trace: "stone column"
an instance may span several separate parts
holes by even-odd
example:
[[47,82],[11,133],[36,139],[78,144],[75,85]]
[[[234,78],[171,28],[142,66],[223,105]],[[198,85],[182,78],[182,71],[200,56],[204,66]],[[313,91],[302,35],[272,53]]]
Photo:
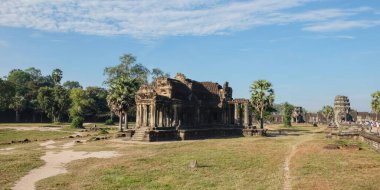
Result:
[[156,110],[155,106],[156,108],[155,104],[151,104],[150,109],[151,109],[150,114],[150,128],[154,128],[156,124],[155,121],[156,121],[155,117],[156,117],[155,115],[156,111],[154,110]]
[[238,125],[239,123],[239,106],[238,108],[239,104],[235,103],[234,111],[234,115],[235,125]]
[[163,109],[162,105],[161,105],[158,110],[159,110],[158,113],[158,119],[159,127],[163,127],[163,118],[162,120],[163,116],[162,109]]
[[249,116],[248,103],[247,103],[245,104],[244,105],[244,126],[247,127],[249,126]]
[[140,118],[139,113],[139,106],[137,103],[136,108],[136,126],[140,126],[139,121],[139,116]]
[[147,116],[148,118],[147,113],[147,105],[143,105],[143,115],[142,113],[143,117],[143,122],[142,126],[146,127],[147,125]]
[[175,105],[173,107],[174,114],[173,118],[174,122],[174,126],[176,126],[177,128],[178,124],[178,107],[179,106]]

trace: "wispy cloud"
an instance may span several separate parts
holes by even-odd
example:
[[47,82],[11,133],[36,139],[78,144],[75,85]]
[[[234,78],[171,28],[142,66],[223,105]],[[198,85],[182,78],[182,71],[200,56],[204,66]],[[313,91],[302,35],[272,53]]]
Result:
[[352,29],[361,28],[361,29],[373,27],[380,25],[380,20],[371,21],[365,20],[357,20],[351,21],[339,20],[341,21],[336,21],[319,23],[311,24],[311,25],[304,28],[302,29],[306,31],[319,32],[339,31]]
[[106,35],[127,35],[139,38],[152,38],[162,36],[195,35],[205,35],[220,34],[247,29],[264,25],[279,25],[295,23],[308,24],[303,30],[310,31],[325,31],[317,28],[330,24],[329,20],[340,19],[345,19],[349,17],[373,10],[367,6],[354,9],[325,9],[296,12],[290,11],[294,8],[309,5],[307,4],[317,0],[263,0],[241,1],[210,0],[206,1],[198,0],[151,0],[147,1],[139,0],[111,0],[107,1],[99,0],[86,1],[72,0],[49,1],[45,0],[2,0],[0,8],[0,26],[33,28],[46,31],[67,32],[76,32],[85,34]]

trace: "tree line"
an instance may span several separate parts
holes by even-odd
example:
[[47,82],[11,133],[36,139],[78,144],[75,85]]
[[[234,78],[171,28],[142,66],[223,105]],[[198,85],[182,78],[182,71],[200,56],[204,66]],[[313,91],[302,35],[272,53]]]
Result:
[[126,119],[129,111],[133,118],[134,98],[135,93],[142,84],[148,83],[148,77],[156,78],[162,76],[170,76],[156,67],[151,71],[141,64],[136,63],[136,58],[131,54],[125,54],[120,57],[120,64],[113,67],[105,67],[104,74],[107,78],[104,84],[106,88],[95,86],[82,87],[78,81],[67,81],[62,84],[63,72],[59,69],[54,69],[50,75],[43,76],[40,69],[32,67],[24,70],[18,69],[14,69],[9,72],[7,76],[0,78],[0,122],[72,122],[76,127],[80,127],[84,121],[104,121],[108,119],[113,119],[113,113],[119,116],[125,115]]

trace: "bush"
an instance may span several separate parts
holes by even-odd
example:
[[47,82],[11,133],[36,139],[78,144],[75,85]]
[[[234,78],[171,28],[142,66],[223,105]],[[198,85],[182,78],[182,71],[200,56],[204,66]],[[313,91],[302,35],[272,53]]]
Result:
[[112,119],[108,119],[105,121],[105,125],[114,125],[114,121]]
[[108,129],[104,128],[100,128],[99,134],[101,135],[104,134],[109,134]]
[[77,117],[73,118],[73,119],[70,126],[73,128],[83,128],[83,124],[84,120],[82,117]]

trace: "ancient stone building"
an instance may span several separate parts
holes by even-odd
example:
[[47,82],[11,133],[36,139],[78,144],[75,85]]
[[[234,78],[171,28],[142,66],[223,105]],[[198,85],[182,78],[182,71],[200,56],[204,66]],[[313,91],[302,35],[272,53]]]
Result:
[[344,122],[352,121],[352,117],[350,114],[351,109],[350,106],[350,102],[347,96],[336,96],[334,102],[334,115],[335,115],[334,119],[337,126],[340,126],[341,123]]
[[132,138],[134,140],[155,141],[159,140],[180,139],[205,138],[215,136],[220,136],[241,135],[242,128],[250,126],[249,100],[243,99],[233,99],[232,95],[233,91],[227,82],[222,86],[217,83],[209,82],[200,82],[186,78],[184,74],[178,73],[175,78],[161,77],[153,81],[151,85],[145,85],[140,88],[136,95],[136,128],[135,133]]
[[294,109],[292,115],[292,122],[297,123],[304,123],[305,121],[305,115],[304,111],[302,107],[294,107]]

